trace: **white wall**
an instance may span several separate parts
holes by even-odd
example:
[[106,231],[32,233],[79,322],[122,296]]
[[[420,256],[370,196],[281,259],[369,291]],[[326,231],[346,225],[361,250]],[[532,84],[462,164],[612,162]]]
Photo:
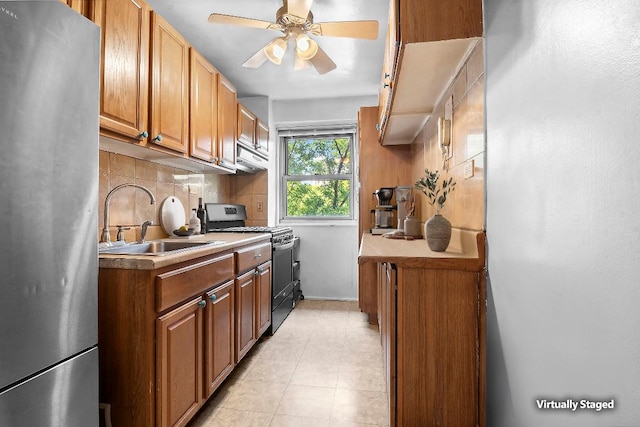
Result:
[[304,296],[309,299],[324,299],[357,300],[357,257],[358,253],[357,238],[358,229],[357,225],[328,225],[312,226],[299,224],[293,226],[296,235],[300,237],[301,285]]
[[[301,263],[301,279],[303,294],[307,298],[357,300],[357,263],[358,241],[357,221],[342,222],[338,223],[324,223],[316,225],[289,223],[294,229],[294,233],[301,237],[300,259]],[[279,149],[276,130],[278,124],[300,124],[357,121],[359,107],[377,104],[377,96],[364,96],[362,97],[329,98],[293,101],[289,100],[272,101],[270,131],[272,135],[271,139]],[[269,189],[279,189],[280,182],[276,161],[271,166],[269,177]],[[272,219],[271,214],[275,212],[275,223],[279,223],[276,199],[276,191],[269,191],[270,223]],[[271,157],[279,158],[280,154],[278,153]],[[356,205],[353,212],[357,212]]]
[[[640,143],[640,3],[636,0],[601,1],[591,0],[485,0],[487,161],[487,222],[489,290],[488,321],[488,427],[588,426],[640,426],[640,276]],[[597,412],[585,410],[537,410],[536,399],[615,399],[615,410]]]

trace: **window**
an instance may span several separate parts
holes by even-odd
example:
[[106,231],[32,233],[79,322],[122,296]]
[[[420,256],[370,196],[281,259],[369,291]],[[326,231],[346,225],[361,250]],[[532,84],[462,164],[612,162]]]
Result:
[[278,130],[282,146],[283,159],[282,196],[282,218],[287,219],[353,219],[353,165],[352,161],[355,126],[327,129],[300,129]]

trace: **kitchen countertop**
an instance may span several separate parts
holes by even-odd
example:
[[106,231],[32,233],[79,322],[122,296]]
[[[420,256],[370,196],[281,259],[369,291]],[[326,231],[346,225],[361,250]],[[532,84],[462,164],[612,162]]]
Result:
[[151,270],[210,255],[231,250],[248,244],[264,242],[268,242],[271,237],[271,233],[220,233],[216,232],[191,237],[187,239],[177,238],[169,238],[160,240],[186,240],[191,242],[212,241],[224,241],[224,243],[206,247],[201,247],[173,254],[161,255],[146,255],[136,254],[132,255],[112,254],[99,254],[99,268],[124,269]]
[[358,259],[359,264],[383,262],[388,262],[411,268],[437,268],[456,269],[470,271],[480,271],[484,269],[485,259],[485,233],[480,231],[472,231],[456,229],[452,229],[452,237],[450,245],[445,252],[435,252],[429,249],[426,239],[405,240],[401,239],[392,239],[366,233],[362,237]]

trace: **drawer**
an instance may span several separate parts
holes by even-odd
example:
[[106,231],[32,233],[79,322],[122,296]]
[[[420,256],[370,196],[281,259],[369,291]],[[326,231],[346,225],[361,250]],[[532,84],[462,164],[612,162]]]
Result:
[[189,298],[202,294],[206,291],[219,284],[234,278],[234,258],[233,254],[229,254],[220,256],[161,274],[156,277],[156,308],[158,313]]
[[269,243],[264,243],[241,248],[236,251],[236,273],[241,273],[247,271],[256,267],[260,264],[271,259],[271,254],[272,250],[270,241]]

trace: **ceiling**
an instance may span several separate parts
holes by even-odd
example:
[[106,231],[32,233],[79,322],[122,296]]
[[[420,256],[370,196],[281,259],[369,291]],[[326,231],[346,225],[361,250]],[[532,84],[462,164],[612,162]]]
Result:
[[377,40],[365,40],[331,37],[311,36],[336,64],[336,69],[321,76],[313,67],[298,71],[294,71],[294,52],[290,44],[280,66],[267,61],[258,69],[241,67],[245,61],[274,38],[283,35],[278,31],[209,23],[207,19],[212,12],[274,22],[277,9],[282,6],[282,0],[185,0],[177,2],[173,0],[147,0],[151,7],[170,23],[202,54],[224,75],[233,82],[237,89],[239,97],[266,96],[273,100],[283,100],[374,95],[378,94],[387,26],[388,0],[315,0],[311,8],[315,23],[337,21],[377,20],[380,25]]

